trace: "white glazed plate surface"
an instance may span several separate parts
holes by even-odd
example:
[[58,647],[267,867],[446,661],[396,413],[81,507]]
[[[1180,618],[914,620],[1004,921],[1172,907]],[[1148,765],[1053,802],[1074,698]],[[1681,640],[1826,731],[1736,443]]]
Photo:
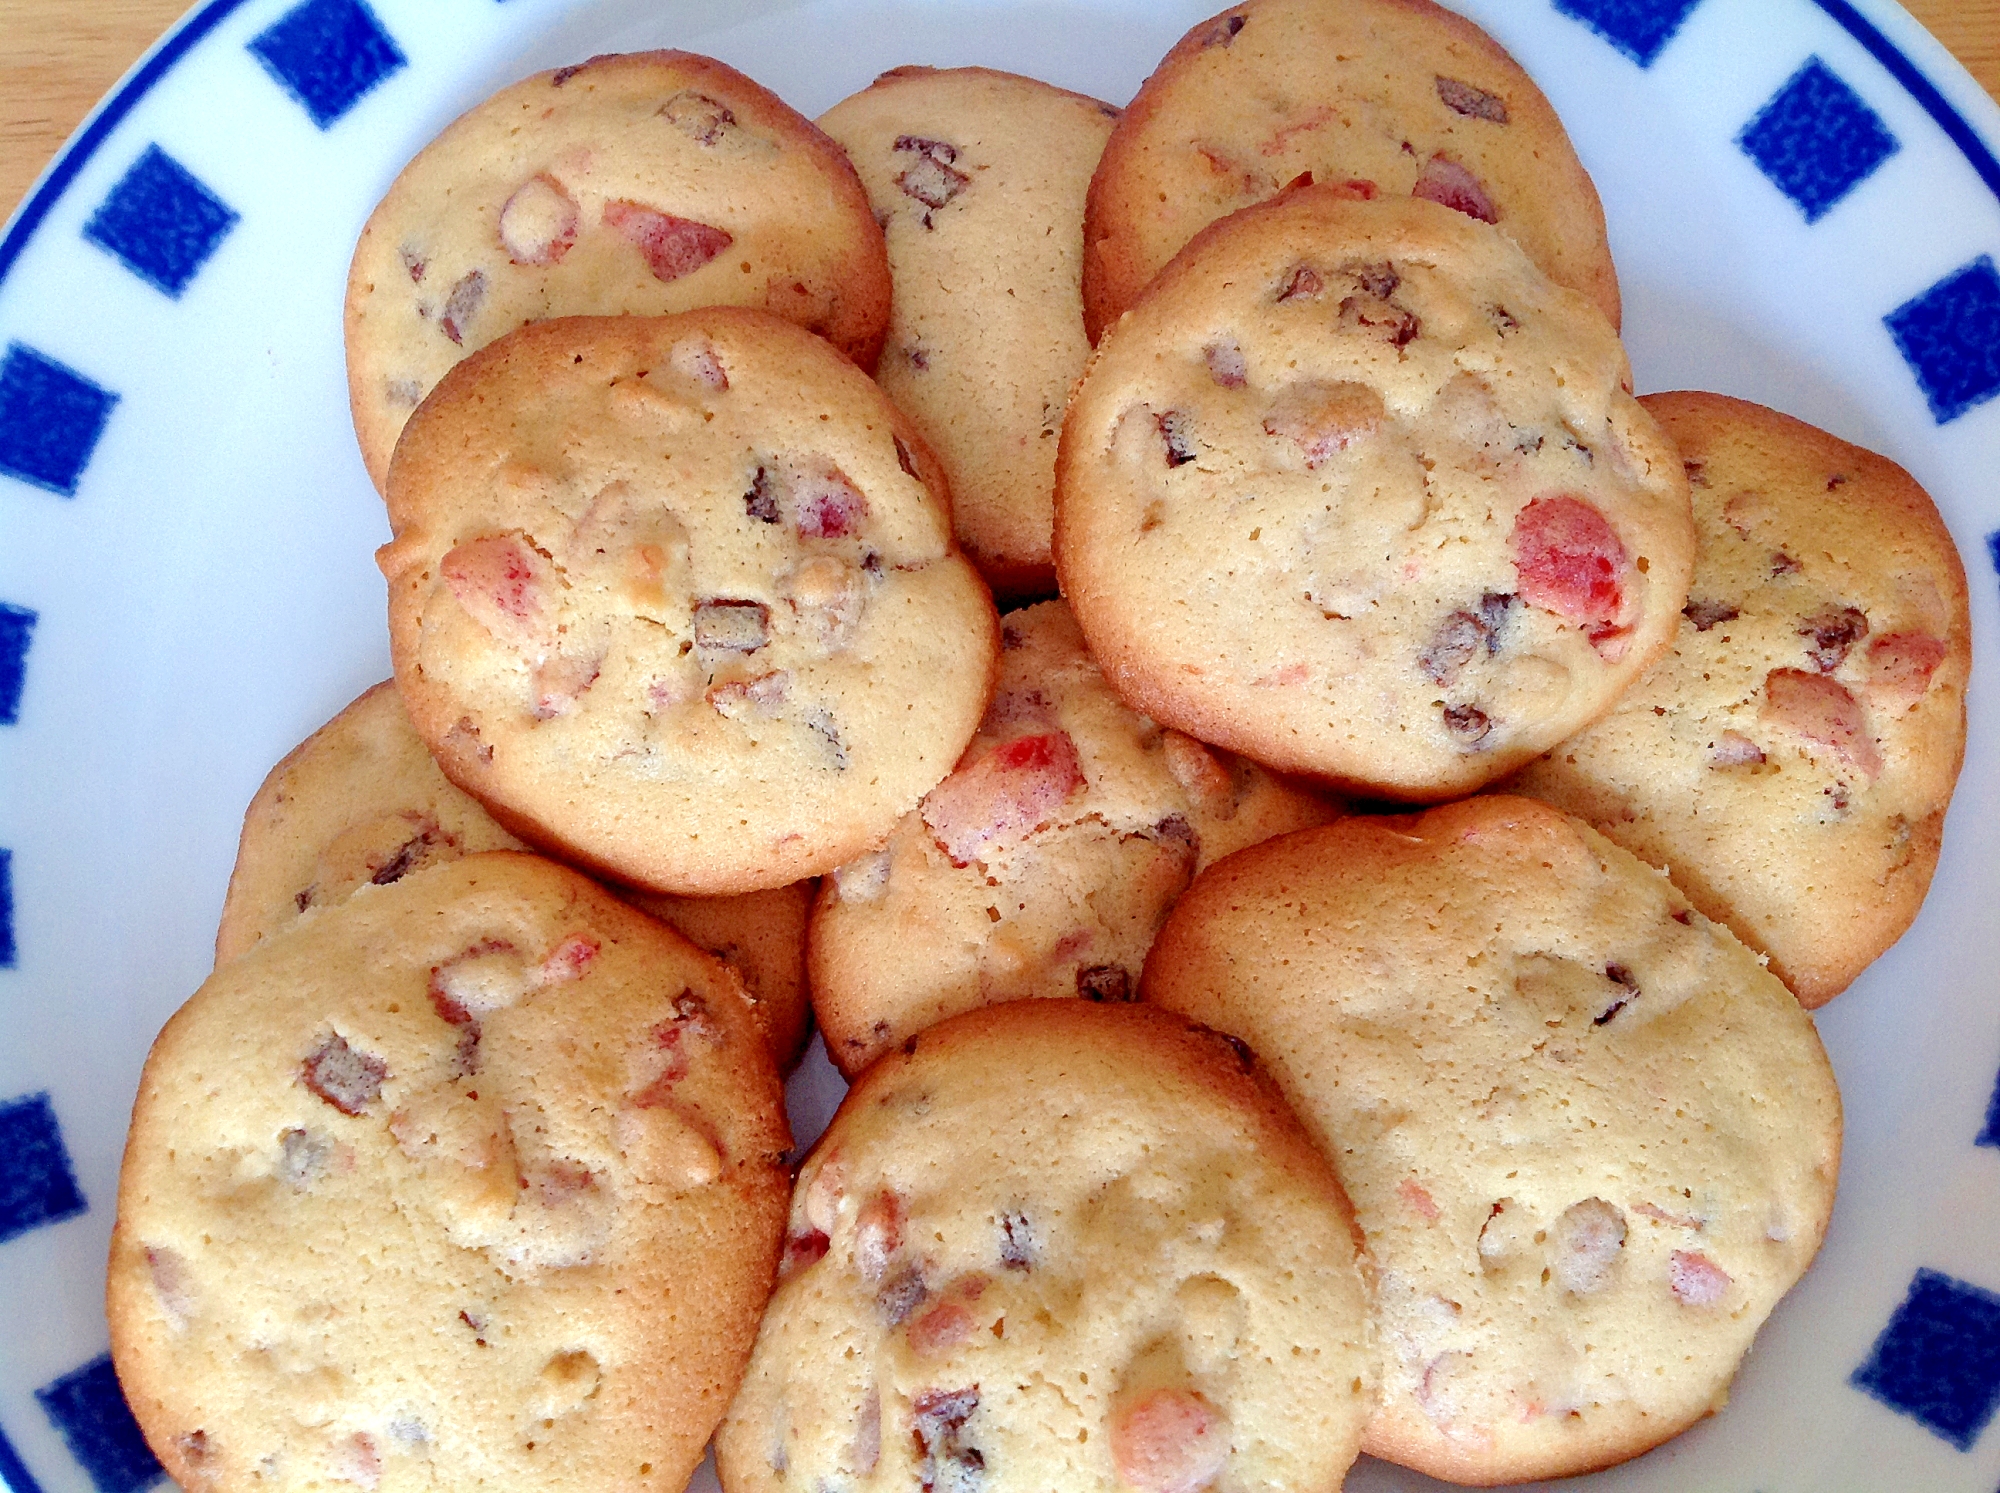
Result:
[[[155,1031],[204,978],[244,806],[270,765],[388,669],[383,584],[371,557],[388,532],[348,426],[340,331],[344,271],[360,223],[405,160],[461,110],[520,75],[604,51],[670,44],[720,56],[814,116],[891,65],[986,63],[1122,103],[1210,0],[809,0],[209,0],[112,96],[0,238],[0,1314],[0,1477],[17,1493],[131,1493],[159,1477],[114,1390],[100,1297],[119,1157],[140,1066]],[[1929,488],[1961,546],[1971,580],[1975,654],[1969,747],[1932,896],[1912,932],[1818,1018],[1848,1106],[1841,1195],[1823,1255],[1761,1333],[1724,1412],[1645,1458],[1565,1487],[1667,1493],[1994,1493],[2000,1475],[2000,1012],[1991,965],[2000,895],[2000,703],[1995,676],[2000,440],[2000,110],[1905,14],[1873,0],[1460,0],[1532,73],[1559,110],[1606,203],[1639,389],[1706,388],[1762,401],[1892,456]],[[822,1125],[839,1086],[821,1059],[792,1097],[803,1141]],[[1347,1480],[1354,1493],[1440,1486],[1365,1458]]]

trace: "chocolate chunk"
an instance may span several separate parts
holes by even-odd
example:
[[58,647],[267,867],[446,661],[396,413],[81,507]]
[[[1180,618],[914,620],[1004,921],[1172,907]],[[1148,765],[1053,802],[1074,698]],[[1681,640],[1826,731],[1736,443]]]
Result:
[[1154,417],[1165,447],[1167,463],[1170,468],[1180,466],[1196,459],[1186,417],[1178,411],[1169,411]]
[[1850,606],[1837,609],[1829,609],[1805,620],[1799,630],[1799,636],[1810,639],[1808,655],[1821,673],[1832,673],[1843,661],[1854,644],[1868,634],[1868,620],[1862,611]]
[[[897,185],[907,195],[932,210],[944,207],[970,184],[970,177],[954,168],[958,153],[955,146],[940,140],[905,135],[897,138],[894,145],[896,152],[913,152],[918,158],[896,178]],[[924,217],[925,225],[930,227],[930,217],[927,211]]]
[[705,649],[744,652],[753,652],[763,647],[769,639],[769,608],[757,601],[717,599],[701,601],[693,610],[694,639],[698,647]]
[[928,1297],[928,1289],[919,1266],[907,1265],[885,1281],[876,1296],[876,1307],[879,1315],[890,1326],[900,1326]]
[[1456,113],[1504,125],[1509,123],[1509,114],[1505,101],[1498,96],[1457,79],[1436,75],[1435,84],[1438,98]]
[[1035,1253],[1035,1242],[1031,1226],[1025,1214],[1017,1210],[1004,1213],[1000,1221],[1001,1240],[999,1247],[999,1256],[1005,1268],[1023,1271],[1032,1270]]
[[1683,609],[1683,616],[1694,625],[1697,631],[1706,632],[1719,623],[1734,620],[1740,615],[1739,609],[1732,605],[1722,602],[1691,599]]
[[1318,297],[1324,289],[1324,282],[1318,272],[1311,266],[1302,264],[1295,267],[1277,293],[1276,300],[1282,302],[1303,298],[1309,299]]
[[1458,740],[1461,746],[1469,749],[1478,747],[1490,733],[1492,728],[1490,718],[1477,707],[1468,704],[1443,707],[1443,720],[1447,728]]
[[774,524],[780,521],[781,515],[773,480],[766,467],[759,466],[750,489],[745,495],[745,509],[748,516],[765,523]]
[[1077,995],[1093,1002],[1128,1002],[1134,998],[1129,972],[1122,967],[1114,965],[1102,965],[1078,969],[1076,977]]

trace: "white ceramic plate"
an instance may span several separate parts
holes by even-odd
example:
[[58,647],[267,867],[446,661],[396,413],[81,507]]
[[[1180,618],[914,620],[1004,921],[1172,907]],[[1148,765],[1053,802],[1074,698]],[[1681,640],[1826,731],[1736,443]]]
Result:
[[[375,548],[388,534],[348,428],[340,346],[343,273],[358,226],[401,164],[451,117],[504,82],[599,51],[672,44],[720,55],[814,115],[893,64],[984,62],[1121,102],[1211,0],[814,0],[209,0],[141,65],[71,145],[0,241],[0,1314],[0,1475],[15,1491],[129,1493],[158,1475],[133,1434],[103,1357],[102,1268],[128,1105],[152,1034],[203,978],[243,807],[269,765],[389,668]],[[2000,892],[2000,711],[1995,695],[2000,436],[2000,175],[2000,111],[1905,14],[1870,0],[1470,0],[1465,4],[1534,74],[1564,117],[1607,206],[1640,388],[1710,388],[1767,402],[1894,456],[1934,493],[1967,558],[1977,653],[1969,751],[1931,900],[1911,934],[1819,1018],[1849,1107],[1841,1197],[1822,1259],[1764,1330],[1723,1415],[1588,1487],[1685,1493],[1992,1493],[2000,1474],[2000,1186],[2000,1011],[1991,964]],[[1348,1481],[1357,1493],[1435,1485],[1365,1460]]]

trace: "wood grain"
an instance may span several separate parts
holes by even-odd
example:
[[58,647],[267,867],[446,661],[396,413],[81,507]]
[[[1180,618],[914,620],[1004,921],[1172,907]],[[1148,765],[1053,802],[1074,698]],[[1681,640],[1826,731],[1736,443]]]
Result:
[[[0,214],[10,213],[58,149],[96,102],[185,9],[184,0],[0,0],[0,141]],[[1904,0],[1908,8],[1959,58],[1990,93],[2000,98],[2000,0]]]

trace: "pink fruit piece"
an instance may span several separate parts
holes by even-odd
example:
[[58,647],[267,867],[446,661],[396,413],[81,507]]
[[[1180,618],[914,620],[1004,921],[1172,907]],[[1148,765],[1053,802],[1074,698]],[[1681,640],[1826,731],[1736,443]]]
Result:
[[857,532],[869,511],[865,497],[838,468],[828,464],[815,468],[803,468],[793,474],[791,482],[791,504],[795,524],[801,537],[835,539],[845,537]]
[[1526,601],[1585,626],[1614,624],[1624,606],[1623,583],[1630,566],[1627,553],[1615,530],[1596,508],[1569,495],[1534,499],[1518,514],[1510,539],[1511,556],[1520,580],[1520,595]]
[[1799,636],[1807,640],[1807,654],[1821,674],[1833,673],[1845,659],[1854,644],[1867,635],[1870,626],[1864,612],[1849,606],[1828,609],[1803,620],[1798,630]]
[[1316,299],[1322,292],[1325,286],[1321,275],[1310,265],[1301,264],[1295,267],[1287,277],[1277,293],[1276,299],[1281,303],[1297,299]]
[[920,1358],[932,1358],[946,1355],[971,1337],[976,1325],[971,1313],[957,1302],[947,1300],[927,1310],[910,1321],[906,1329],[907,1340],[912,1351]]
[[826,1235],[815,1230],[788,1236],[780,1263],[779,1278],[783,1279],[816,1263],[827,1254],[830,1242]]
[[705,698],[717,713],[732,719],[767,719],[775,716],[783,706],[789,694],[790,676],[788,671],[776,670],[745,680],[733,681],[712,685],[705,693]]
[[1794,669],[1771,670],[1766,679],[1762,718],[1816,746],[1823,747],[1873,781],[1883,766],[1875,742],[1867,733],[1861,704],[1843,684],[1822,675]]
[[1346,382],[1330,383],[1309,380],[1293,383],[1276,396],[1262,425],[1266,434],[1293,443],[1309,469],[1316,468],[1341,451],[1377,432],[1386,414],[1381,394],[1366,385]]
[[912,1405],[913,1417],[912,1431],[919,1459],[918,1476],[922,1493],[970,1493],[984,1483],[984,1457],[967,1436],[968,1425],[980,1405],[977,1385],[958,1389],[936,1389],[919,1392]]
[[532,712],[537,720],[549,720],[568,713],[599,677],[603,660],[601,654],[583,656],[557,651],[535,668],[531,678]]
[[845,1169],[838,1156],[829,1156],[819,1164],[806,1188],[803,1203],[804,1216],[812,1230],[831,1236],[836,1227],[839,1208],[846,1189]]
[[858,1271],[870,1283],[880,1282],[886,1273],[891,1259],[902,1244],[903,1209],[900,1200],[894,1192],[884,1189],[874,1194],[858,1211],[855,1226],[854,1260]]
[[1219,1413],[1200,1394],[1179,1388],[1157,1389],[1134,1401],[1115,1416],[1110,1432],[1113,1462],[1122,1483],[1142,1493],[1197,1493],[1221,1475],[1230,1451],[1228,1433]]
[[1944,641],[1928,634],[1907,632],[1880,635],[1868,647],[1869,682],[1890,695],[1911,699],[1922,696],[1928,689],[1932,675],[1949,651]]
[[1061,731],[1013,739],[953,773],[923,800],[921,813],[937,844],[960,866],[967,865],[988,845],[1025,836],[1046,821],[1086,784],[1074,744],[1068,734]]
[[712,146],[737,124],[733,112],[723,103],[695,90],[683,90],[669,99],[658,111],[659,116],[689,136],[698,144]]
[[688,338],[677,343],[670,349],[669,362],[676,371],[716,392],[728,391],[729,385],[727,373],[713,344],[703,338]]
[[295,1191],[305,1191],[323,1174],[333,1155],[333,1142],[323,1134],[293,1126],[282,1133],[280,1139],[280,1158],[276,1173]]
[[1720,733],[1710,748],[1709,766],[1716,769],[1761,764],[1766,760],[1764,751],[1753,741],[1740,733],[1731,730]]
[[1700,1308],[1713,1308],[1722,1302],[1733,1280],[1717,1263],[1701,1253],[1676,1250],[1669,1257],[1669,1280],[1674,1294],[1684,1305]]
[[1434,79],[1438,97],[1444,104],[1458,114],[1504,125],[1509,123],[1509,112],[1503,98],[1463,81],[1438,75]]
[[364,1433],[355,1433],[336,1445],[332,1459],[335,1475],[344,1481],[352,1483],[371,1493],[380,1484],[382,1469],[382,1459],[373,1439]]
[[1440,1210],[1428,1190],[1414,1179],[1406,1178],[1398,1186],[1397,1191],[1399,1196],[1407,1206],[1424,1218],[1427,1223],[1435,1223],[1440,1216]]
[[439,326],[444,335],[455,344],[463,345],[465,331],[483,303],[486,290],[486,278],[481,270],[470,270],[456,282],[450,291],[439,319]]
[[1195,460],[1196,455],[1188,418],[1179,411],[1168,411],[1155,417],[1156,425],[1165,448],[1166,461],[1169,468],[1175,468]]
[[378,1098],[388,1071],[386,1063],[378,1057],[350,1046],[339,1033],[331,1033],[323,1040],[302,1063],[301,1080],[317,1096],[346,1115],[357,1116]]
[[467,541],[448,551],[439,564],[444,580],[460,606],[496,640],[527,652],[539,651],[547,642],[552,630],[550,611],[555,584],[553,569],[545,558],[515,535],[490,535]]
[[574,243],[580,219],[577,204],[556,180],[544,174],[531,177],[510,195],[499,216],[498,229],[501,242],[513,263],[525,265],[552,265],[560,263]]
[[1224,387],[1242,387],[1247,379],[1247,362],[1239,344],[1234,337],[1220,339],[1207,345],[1204,351],[1204,359],[1209,372],[1216,383]]
[[1438,153],[1424,165],[1411,194],[1490,224],[1498,221],[1499,212],[1478,179],[1460,163]]
[[701,268],[734,242],[731,234],[717,227],[665,213],[627,200],[608,201],[603,210],[603,223],[636,246],[646,260],[654,277],[663,282],[671,282]]

